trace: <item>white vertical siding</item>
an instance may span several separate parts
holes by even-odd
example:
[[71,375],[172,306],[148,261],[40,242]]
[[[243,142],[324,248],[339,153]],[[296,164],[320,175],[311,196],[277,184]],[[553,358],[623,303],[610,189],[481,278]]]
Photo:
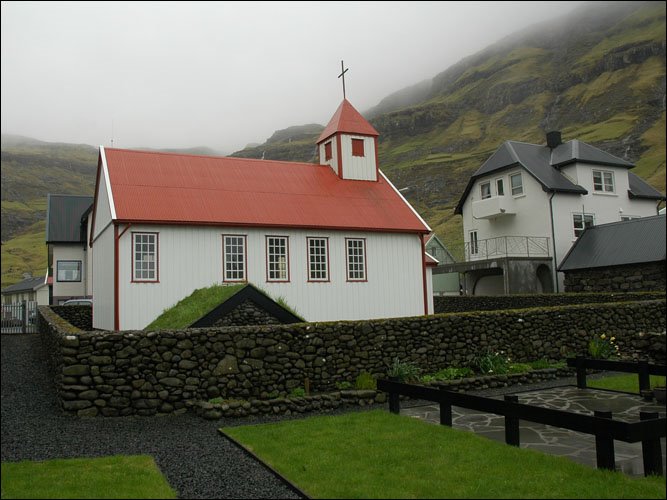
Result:
[[433,278],[432,267],[427,267],[426,270],[427,295],[428,305],[428,314],[434,314],[433,285]]
[[114,330],[114,225],[109,225],[98,237],[93,246],[93,251],[92,255],[93,265],[92,293],[93,297],[93,327],[101,329]]
[[[343,175],[340,176],[345,179],[362,180],[377,180],[377,171],[375,149],[375,141],[373,137],[361,136],[352,136],[343,134],[341,137],[341,153],[343,160]],[[352,156],[352,139],[360,139],[364,141],[364,157]]]
[[[338,159],[337,136],[333,136],[323,142],[319,146],[319,152],[320,164],[325,164],[330,166],[334,172],[338,175]],[[326,161],[325,148],[325,144],[331,141],[332,153],[332,158]]]
[[98,191],[96,194],[95,219],[95,232],[93,235],[93,239],[97,238],[99,235],[111,221],[111,214],[109,198],[107,191],[106,175],[103,167],[100,171],[100,177]]
[[[307,321],[344,320],[422,315],[424,311],[421,244],[418,235],[304,230],[294,230],[160,226],[132,226],[132,232],[146,231],[159,233],[159,283],[131,283],[131,235],[129,230],[120,240],[120,329],[143,328],[160,314],[196,289],[222,282],[222,234],[247,235],[247,270],[248,280],[275,298],[281,297]],[[266,250],[265,237],[266,235],[289,236],[290,283],[274,283],[266,281]],[[329,282],[307,282],[307,236],[329,238]],[[367,282],[347,282],[345,238],[366,238]]]
[[86,283],[85,292],[86,296],[93,296],[93,287],[92,283],[93,275],[93,268],[92,247],[89,245],[90,241],[90,237],[92,226],[92,214],[88,216],[87,224],[86,239],[85,246],[86,244],[86,255],[85,259],[86,263],[85,268]]

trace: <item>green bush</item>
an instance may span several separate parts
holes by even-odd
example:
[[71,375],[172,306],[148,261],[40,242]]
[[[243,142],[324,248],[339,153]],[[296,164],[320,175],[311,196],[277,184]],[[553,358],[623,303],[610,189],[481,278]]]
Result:
[[355,388],[358,390],[376,390],[377,386],[377,382],[371,374],[363,370],[357,377],[355,381]]
[[606,334],[601,334],[599,337],[595,336],[589,341],[588,350],[591,357],[595,359],[607,359],[613,356],[620,356],[619,348],[615,343],[615,337],[610,337],[608,338]]
[[533,370],[533,368],[530,364],[524,363],[513,363],[508,365],[507,373],[524,373]]
[[305,390],[306,389],[298,387],[300,388],[293,388],[290,393],[290,397],[304,397],[306,394]]
[[348,381],[344,381],[342,382],[337,382],[336,385],[337,389],[342,390],[347,390],[352,388],[353,386],[354,385],[350,382]]
[[397,356],[388,370],[388,376],[396,379],[400,382],[412,382],[418,380],[420,369],[414,364],[410,362],[402,362]]
[[494,352],[487,350],[475,356],[474,364],[477,368],[479,373],[484,374],[504,374],[508,373],[509,369],[510,358],[504,356],[504,351]]

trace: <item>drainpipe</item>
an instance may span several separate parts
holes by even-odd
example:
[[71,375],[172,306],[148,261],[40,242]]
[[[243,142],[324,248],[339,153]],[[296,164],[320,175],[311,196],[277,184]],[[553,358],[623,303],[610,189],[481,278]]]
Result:
[[556,293],[559,293],[559,289],[557,271],[557,266],[556,249],[555,240],[554,221],[552,200],[555,195],[555,191],[552,191],[551,195],[549,199],[550,214],[551,226],[552,242],[553,250],[553,271],[555,290]]

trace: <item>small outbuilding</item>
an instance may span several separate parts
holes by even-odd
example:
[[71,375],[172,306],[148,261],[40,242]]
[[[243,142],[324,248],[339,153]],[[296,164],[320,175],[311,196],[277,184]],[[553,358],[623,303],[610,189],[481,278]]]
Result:
[[599,225],[588,228],[583,232],[564,259],[558,270],[565,274],[565,292],[657,291],[666,289],[666,215],[658,215]]

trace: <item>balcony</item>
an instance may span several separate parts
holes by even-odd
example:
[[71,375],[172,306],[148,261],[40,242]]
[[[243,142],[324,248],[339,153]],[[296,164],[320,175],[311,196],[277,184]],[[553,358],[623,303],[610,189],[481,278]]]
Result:
[[448,245],[448,249],[458,263],[510,257],[533,258],[541,258],[550,257],[550,239],[546,237],[512,236],[505,236],[469,242],[466,242],[461,245]]
[[473,201],[472,206],[473,217],[476,219],[491,219],[503,216],[515,214],[514,207],[514,201],[512,198],[505,196],[494,196],[483,200]]

